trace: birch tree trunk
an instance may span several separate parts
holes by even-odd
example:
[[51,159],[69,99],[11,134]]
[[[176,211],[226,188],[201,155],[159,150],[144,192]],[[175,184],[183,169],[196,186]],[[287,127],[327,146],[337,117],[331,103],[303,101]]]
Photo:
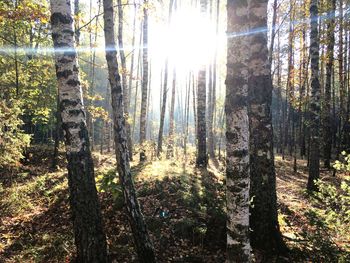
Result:
[[[131,55],[131,59],[129,75],[128,89],[129,107],[128,105],[129,111],[129,115],[128,117],[130,118],[131,113],[130,109],[131,105],[132,83],[133,83],[134,70],[135,56],[136,50],[135,46],[136,42],[136,15],[134,15],[133,24],[132,44],[133,50]],[[130,131],[129,129],[128,141],[130,139],[129,143],[130,161],[133,161],[133,137],[134,133],[131,129],[131,125],[129,120]],[[137,10],[136,0],[133,4],[134,6],[134,14],[136,14]],[[135,119],[133,119],[133,124],[135,123]]]
[[80,36],[79,21],[80,9],[79,4],[79,0],[74,0],[74,8],[75,24],[75,40],[76,46],[79,46],[80,44]]
[[250,185],[249,172],[249,132],[248,109],[248,69],[246,60],[249,55],[249,45],[247,36],[244,34],[240,35],[239,32],[246,32],[249,30],[248,17],[248,1],[243,1],[227,0],[227,29],[228,33],[227,54],[226,98],[225,106],[226,118],[226,150],[227,154],[226,161],[226,177],[227,223],[227,262],[251,262],[251,250],[249,238],[249,189]]
[[132,160],[133,151],[132,147],[131,132],[131,128],[129,120],[129,112],[130,102],[126,73],[127,75],[126,60],[125,55],[123,47],[124,47],[123,42],[123,18],[124,20],[123,11],[123,7],[121,1],[122,0],[117,0],[118,10],[118,44],[120,52],[121,65],[122,69],[121,71],[122,75],[122,83],[123,95],[124,107],[124,111],[126,122],[126,133],[127,137],[129,154],[129,158]]
[[[253,203],[251,207],[250,226],[252,230],[251,239],[251,245],[255,248],[263,250],[265,254],[270,255],[275,251],[284,248],[278,222],[277,213],[276,179],[274,161],[272,119],[271,111],[272,95],[272,88],[271,69],[269,61],[269,53],[267,45],[267,31],[261,31],[248,36],[249,42],[248,68],[249,72],[248,82],[249,100],[249,113],[250,135],[249,149],[250,155],[250,179],[251,185],[250,192],[250,196],[254,196]],[[258,28],[267,28],[267,13],[268,1],[254,0],[249,0],[249,23],[251,32]]]
[[309,174],[307,186],[307,190],[311,191],[318,190],[314,182],[316,180],[319,178],[319,147],[320,141],[319,137],[320,115],[320,94],[319,71],[319,46],[318,23],[318,5],[317,0],[311,0],[310,7],[311,26],[310,39],[310,47],[311,69],[311,86],[310,109],[310,144],[309,167]]
[[140,206],[136,197],[136,193],[131,174],[126,129],[123,101],[123,92],[121,84],[121,79],[118,71],[117,52],[115,47],[115,43],[113,13],[113,0],[103,0],[104,14],[104,25],[106,52],[106,57],[108,68],[110,86],[111,86],[112,111],[114,126],[114,133],[115,151],[117,163],[117,168],[119,179],[122,189],[126,206],[128,218],[132,231],[136,248],[140,262],[155,262],[155,257],[152,243],[148,234],[148,231],[141,212]]
[[77,55],[74,46],[74,33],[73,18],[71,12],[70,1],[60,0],[51,0],[51,15],[52,35],[55,51],[56,74],[58,82],[59,97],[62,125],[65,137],[66,153],[68,164],[68,180],[70,195],[70,202],[72,213],[75,243],[77,250],[76,262],[107,262],[107,248],[98,198],[95,183],[93,163],[89,146],[89,139],[86,124],[86,115],[83,104],[82,96],[82,92],[79,79],[79,71],[77,61]]
[[140,126],[140,161],[143,162],[146,160],[146,156],[144,146],[145,148],[146,134],[147,105],[148,89],[148,67],[149,69],[148,60],[148,5],[148,0],[144,0],[143,13],[143,49],[143,71],[142,75],[141,96],[141,103]]

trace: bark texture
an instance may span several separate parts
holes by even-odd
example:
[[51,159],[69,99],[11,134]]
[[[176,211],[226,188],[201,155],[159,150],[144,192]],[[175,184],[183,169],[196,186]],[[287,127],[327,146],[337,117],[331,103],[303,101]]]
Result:
[[106,238],[103,230],[103,226],[95,182],[93,162],[89,148],[89,139],[86,124],[86,116],[83,104],[82,96],[82,92],[79,79],[79,71],[77,61],[77,55],[74,46],[74,33],[73,18],[71,12],[70,1],[60,0],[55,1],[51,0],[51,16],[52,34],[55,51],[56,74],[58,82],[60,108],[61,114],[62,126],[64,133],[68,166],[68,179],[75,240],[75,244],[77,249],[77,262],[107,262],[107,251]]
[[319,178],[319,147],[320,141],[319,137],[320,117],[320,94],[319,71],[319,47],[318,24],[318,5],[317,0],[311,0],[310,7],[311,24],[310,41],[311,74],[311,86],[310,109],[310,117],[309,121],[310,125],[310,144],[309,167],[309,175],[308,179],[307,188],[310,191],[316,190],[317,188],[314,182],[316,180]]
[[[250,98],[249,107],[250,138],[250,177],[251,183],[250,196],[254,197],[252,207],[251,205],[250,228],[252,229],[251,238],[251,244],[255,248],[264,250],[265,254],[271,254],[282,247],[283,243],[279,227],[277,215],[276,178],[275,174],[273,144],[273,137],[271,107],[272,99],[272,83],[267,42],[267,34],[265,30],[261,32],[249,35],[249,42],[250,52],[248,60],[249,74],[248,80],[249,100]],[[268,1],[250,0],[249,5],[249,19],[251,32],[257,28],[267,28],[267,11]]]
[[[80,44],[80,34],[79,23],[79,19],[76,19],[75,22],[75,41],[76,46],[79,46]],[[78,18],[79,18],[80,13],[79,0],[74,0],[74,16]]]
[[247,36],[239,33],[249,31],[248,21],[248,1],[241,1],[229,0],[227,3],[227,27],[228,35],[226,91],[226,100],[225,104],[226,120],[226,166],[226,171],[227,227],[227,262],[251,262],[251,248],[249,238],[249,189],[250,185],[249,172],[249,132],[248,109],[248,74],[247,59],[249,55],[249,45]]
[[109,79],[111,90],[112,107],[113,113],[115,151],[117,163],[117,168],[119,179],[122,189],[128,217],[132,231],[136,248],[140,262],[150,263],[155,262],[155,257],[152,243],[148,234],[148,231],[137,199],[134,185],[131,174],[126,129],[126,121],[124,116],[123,95],[121,80],[118,70],[117,53],[115,46],[113,11],[113,0],[103,0],[104,14],[104,25],[106,52],[106,58],[108,67]]

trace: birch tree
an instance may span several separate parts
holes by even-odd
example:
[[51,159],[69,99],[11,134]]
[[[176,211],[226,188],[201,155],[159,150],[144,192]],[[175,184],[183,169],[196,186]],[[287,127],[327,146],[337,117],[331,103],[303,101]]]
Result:
[[268,1],[250,0],[249,5],[249,20],[250,30],[255,34],[249,34],[249,54],[248,59],[249,75],[248,80],[249,98],[250,150],[250,169],[251,191],[250,196],[254,197],[251,208],[250,225],[252,230],[251,239],[251,243],[254,248],[262,249],[267,254],[271,254],[275,251],[284,248],[278,222],[277,213],[276,179],[274,163],[273,137],[271,107],[272,99],[272,83],[269,59],[269,54],[267,46],[267,31],[254,32],[257,28],[267,28],[267,13]]
[[141,103],[140,126],[140,143],[141,147],[140,152],[140,161],[142,162],[146,160],[146,156],[144,146],[145,148],[146,134],[146,126],[147,114],[148,80],[148,72],[149,68],[148,57],[148,0],[144,0],[143,13],[143,58],[142,63],[143,67],[141,89]]
[[129,221],[132,231],[136,248],[140,262],[150,263],[155,262],[155,257],[153,249],[153,245],[148,234],[148,231],[136,196],[136,192],[131,174],[129,159],[128,144],[126,130],[126,120],[124,116],[123,93],[121,82],[121,78],[118,71],[117,52],[115,47],[113,0],[103,0],[104,15],[104,27],[106,51],[106,57],[108,69],[109,79],[111,89],[112,109],[116,160],[117,160],[117,169],[119,177],[119,181],[121,185]]
[[247,36],[244,34],[249,30],[248,19],[248,1],[242,1],[228,0],[227,5],[227,29],[228,33],[227,52],[226,100],[225,105],[227,131],[226,129],[226,177],[227,223],[227,262],[251,262],[250,250],[251,252],[249,237],[249,188],[250,184],[249,173],[249,132],[248,109],[248,71],[246,60],[249,55],[249,45]]
[[131,127],[129,121],[129,112],[130,102],[129,91],[130,85],[128,88],[127,82],[127,78],[126,59],[124,50],[123,33],[123,21],[124,17],[123,10],[123,6],[121,0],[117,0],[118,8],[118,44],[120,51],[120,56],[122,71],[122,84],[124,103],[124,110],[126,121],[126,131],[128,142],[129,157],[132,161],[133,148],[132,150],[131,129]]
[[82,92],[79,77],[79,70],[77,62],[77,55],[74,46],[74,29],[70,1],[60,0],[51,0],[51,15],[52,35],[55,51],[56,74],[58,83],[60,109],[62,123],[65,139],[68,174],[68,180],[70,195],[70,202],[72,213],[76,250],[77,248],[77,262],[107,262],[107,251],[106,238],[104,233],[99,203],[95,183],[93,163],[89,146],[89,139],[86,124],[86,115],[82,98]]

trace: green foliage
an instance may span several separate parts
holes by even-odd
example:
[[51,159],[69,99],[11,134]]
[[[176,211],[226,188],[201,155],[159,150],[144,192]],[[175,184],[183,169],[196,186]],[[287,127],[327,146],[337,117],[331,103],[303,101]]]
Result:
[[[322,251],[326,258],[324,259],[340,262],[346,262],[350,261],[349,254],[344,251],[350,250],[349,242],[350,238],[349,230],[350,228],[350,176],[344,176],[339,186],[336,182],[334,182],[319,180],[316,182],[319,191],[314,193],[312,197],[312,200],[314,204],[312,209],[306,213],[311,225],[314,227],[314,231],[305,233],[305,235],[313,244],[315,249]],[[342,172],[346,172],[350,171],[350,155],[343,151],[342,154],[344,161],[336,161],[333,167]]]
[[41,140],[50,128],[52,128],[55,122],[56,102],[56,81],[53,55],[42,48],[52,47],[49,19],[50,14],[49,9],[48,2],[43,0],[36,0],[34,1],[25,0],[21,1],[0,1],[0,46],[4,48],[5,52],[0,52],[0,98],[4,100],[9,105],[11,100],[19,103],[14,106],[23,109],[20,113],[13,113],[17,116],[20,115],[23,122],[20,124],[27,133],[34,133],[33,140],[37,139]]
[[335,162],[333,166],[336,170],[345,172],[349,172],[350,170],[350,154],[348,154],[344,151],[342,151],[341,154],[343,161],[337,160]]
[[113,197],[114,200],[116,200],[120,197],[122,197],[122,195],[121,186],[119,185],[116,171],[113,167],[113,169],[104,170],[100,172],[97,176],[97,183],[98,189],[100,192],[104,192],[111,193]]
[[20,117],[21,111],[18,103],[12,102],[10,107],[5,102],[0,102],[0,167],[17,165],[20,159],[23,158],[23,152],[25,148],[29,145],[30,140],[30,136],[22,132],[20,128],[23,123]]
[[319,180],[317,184],[319,192],[315,193],[315,199],[316,203],[322,202],[324,208],[320,209],[315,207],[315,213],[319,214],[323,220],[325,225],[332,231],[336,233],[341,236],[346,237],[350,228],[350,186],[349,182],[350,176],[341,182],[340,189],[335,185]]

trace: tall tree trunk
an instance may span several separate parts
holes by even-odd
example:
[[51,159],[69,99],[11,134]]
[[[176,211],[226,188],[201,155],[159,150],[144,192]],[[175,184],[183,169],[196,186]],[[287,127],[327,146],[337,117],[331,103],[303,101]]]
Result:
[[276,115],[277,122],[276,126],[277,136],[277,149],[279,148],[280,150],[276,152],[278,152],[282,153],[283,145],[283,119],[282,121],[283,110],[282,91],[281,92],[282,87],[281,82],[281,58],[280,54],[281,50],[280,45],[280,31],[278,31],[277,42],[277,66],[276,64],[277,70],[277,87],[276,85],[277,93],[277,117]]
[[[289,153],[292,157],[292,147],[294,135],[294,119],[293,121],[294,115],[294,56],[293,52],[294,44],[294,27],[293,25],[294,21],[295,7],[295,3],[290,2],[290,15],[289,30],[288,53],[288,74],[287,81],[286,96],[287,106],[286,104],[287,112],[287,116],[285,134],[285,147],[289,147]],[[291,133],[289,133],[291,122],[292,126]]]
[[[192,76],[192,88],[193,102],[192,100],[193,108],[193,114],[194,122],[195,134],[197,137],[197,116],[196,111],[197,113],[196,106],[196,86],[194,74]],[[195,139],[194,141],[195,143],[195,147],[197,144],[197,139]]]
[[332,127],[331,118],[332,120],[331,111],[331,93],[332,71],[334,60],[333,55],[334,57],[334,41],[335,37],[334,35],[335,23],[334,18],[335,20],[335,11],[336,1],[332,0],[329,4],[330,4],[329,10],[330,16],[327,22],[327,43],[326,66],[326,79],[324,96],[323,115],[323,130],[324,152],[324,165],[326,168],[330,168],[331,155],[332,145]]
[[[197,96],[197,148],[196,167],[206,167],[208,159],[207,157],[206,134],[206,64],[201,65],[198,73]],[[206,17],[207,5],[207,0],[200,0],[201,10],[201,15]]]
[[226,173],[227,179],[226,183],[227,219],[227,262],[251,262],[251,250],[249,238],[249,189],[250,185],[249,170],[249,131],[248,108],[248,68],[247,63],[249,46],[248,37],[244,34],[241,35],[236,32],[245,32],[249,31],[248,20],[248,1],[243,1],[227,0],[227,28],[228,34],[237,34],[236,36],[228,36],[227,51],[226,101],[225,103],[226,121],[226,150],[227,154],[226,163]]
[[350,69],[349,71],[350,65],[350,34],[349,29],[350,23],[348,20],[346,30],[347,39],[346,44],[347,42],[347,48],[344,50],[348,50],[346,67],[345,65],[344,67],[345,75],[348,76],[344,79],[347,79],[345,83],[347,87],[347,94],[346,113],[346,121],[347,119],[346,125],[344,130],[345,134],[345,146],[347,146],[343,149],[347,152],[349,152],[350,148]]
[[343,64],[343,75],[344,95],[345,95],[344,102],[344,110],[343,108],[344,114],[343,135],[343,149],[341,149],[347,151],[345,152],[350,152],[350,124],[348,110],[349,106],[349,102],[348,100],[349,96],[348,77],[348,63],[347,59],[348,49],[348,32],[347,34],[348,26],[349,21],[348,23],[347,19],[344,23],[344,35],[345,41],[344,45]]
[[186,102],[185,110],[186,108],[185,119],[185,127],[184,144],[184,153],[185,163],[186,165],[187,159],[187,146],[189,127],[189,118],[190,100],[191,80],[191,73],[190,71],[189,75],[187,87],[186,92]]
[[[208,156],[211,158],[215,157],[214,156],[214,147],[213,128],[214,106],[215,102],[213,99],[213,68],[215,67],[214,62],[214,58],[213,58],[208,67],[208,88],[207,109],[207,114],[206,118],[207,124],[207,135],[208,139],[207,142],[207,146]],[[213,18],[213,0],[209,0],[209,7],[210,21],[212,24]]]
[[169,122],[169,141],[167,151],[167,156],[166,154],[167,159],[174,157],[174,125],[175,127],[174,118],[175,104],[176,78],[176,70],[174,67],[173,74],[172,93],[171,103],[170,107]]
[[275,30],[276,25],[278,6],[278,1],[276,0],[274,0],[273,5],[272,25],[271,28],[270,45],[268,57],[270,66],[272,66],[272,60],[274,45],[275,35],[276,28]]
[[59,94],[57,94],[56,102],[57,102],[56,121],[56,130],[55,134],[54,151],[51,167],[52,169],[56,169],[58,164],[59,158],[59,147],[61,136],[61,128],[62,130],[61,122],[61,118],[60,103]]
[[140,162],[144,162],[146,159],[145,147],[146,137],[146,118],[147,114],[148,80],[148,70],[149,66],[148,59],[148,0],[144,0],[143,13],[143,58],[143,66],[141,92],[141,103],[140,126]]
[[[142,29],[140,33],[139,48],[140,46],[139,51],[137,64],[136,77],[135,89],[134,98],[134,103],[133,118],[132,135],[132,139],[135,139],[135,135],[136,119],[137,109],[138,91],[139,81],[141,77],[140,78],[141,56],[142,35]],[[142,23],[141,25],[141,30],[142,28]]]
[[[167,89],[168,77],[168,58],[166,58],[165,62],[164,71],[163,90],[161,106],[160,121],[159,131],[158,136],[157,153],[157,157],[160,157],[160,153],[162,152],[163,136],[164,125],[165,115],[167,97],[168,87]],[[174,2],[176,0],[170,0],[169,5],[168,21],[168,25],[170,25],[170,23]]]
[[311,26],[310,39],[310,46],[311,68],[311,86],[310,109],[310,149],[309,174],[307,188],[310,191],[316,190],[317,188],[314,181],[319,178],[319,147],[320,141],[319,137],[320,117],[320,94],[319,71],[319,46],[318,23],[317,17],[318,15],[318,5],[317,0],[311,0],[310,7]]
[[[250,196],[254,196],[253,205],[250,210],[251,214],[250,219],[250,228],[252,229],[251,242],[253,247],[264,250],[266,254],[270,255],[275,251],[285,248],[279,228],[277,213],[276,178],[275,174],[273,144],[272,117],[271,113],[272,91],[271,68],[269,62],[269,57],[267,45],[267,34],[264,30],[263,32],[250,35],[248,48],[250,47],[249,51],[248,65],[254,64],[254,68],[249,68],[248,86],[250,103],[249,104],[250,144],[249,142],[250,162],[250,177],[251,183]],[[268,1],[250,0],[249,5],[250,9],[249,14],[250,30],[267,27],[267,9]],[[258,13],[254,10],[262,10]]]
[[80,25],[79,17],[80,13],[79,0],[74,0],[74,8],[75,24],[75,43],[77,47],[80,45],[80,34],[79,23]]
[[167,89],[168,75],[168,59],[166,59],[165,64],[164,72],[163,87],[162,102],[160,118],[160,123],[158,136],[157,153],[157,157],[160,157],[160,153],[162,152],[163,134],[164,126],[165,115],[166,107],[167,95],[168,87]]
[[129,113],[130,101],[128,88],[127,81],[127,73],[126,62],[125,53],[123,47],[124,47],[123,38],[123,18],[124,20],[123,11],[123,6],[121,2],[121,0],[117,0],[118,10],[118,44],[120,52],[122,83],[123,95],[124,107],[124,111],[126,122],[126,132],[128,144],[129,156],[132,161],[132,147],[131,132],[131,128],[129,120]]
[[[129,104],[130,104],[132,87],[133,79],[134,66],[136,49],[135,45],[136,45],[136,17],[137,8],[136,1],[134,1],[134,9],[133,24],[132,43],[133,50],[131,55],[131,59],[129,75],[128,91],[130,92],[128,94],[129,98]],[[130,107],[130,105],[128,106]]]
[[[147,106],[146,123],[150,124],[146,126],[146,137],[147,139],[147,134],[149,134],[149,140],[152,141],[153,141],[152,136],[152,122],[151,122],[152,108],[150,102],[152,99],[151,89],[152,85],[151,83],[152,77],[152,66],[151,61],[150,59],[149,68],[149,76],[148,91]],[[147,131],[148,129],[148,133]]]
[[337,134],[336,109],[336,100],[335,83],[335,67],[332,67],[332,87],[332,124],[333,134],[332,141],[334,150],[335,149],[337,148]]
[[68,163],[68,180],[75,238],[75,242],[77,249],[77,262],[107,262],[107,251],[106,238],[103,230],[103,226],[98,198],[95,183],[93,163],[89,146],[89,139],[86,124],[85,112],[82,99],[82,92],[79,79],[79,71],[77,63],[77,55],[74,46],[74,33],[73,18],[71,12],[70,1],[58,0],[51,0],[51,14],[52,36],[56,52],[55,55],[56,73],[58,84],[62,125],[65,135],[66,154]]
[[[303,25],[302,27],[301,34],[301,58],[302,56],[301,64],[302,62],[301,69],[301,79],[300,86],[301,84],[300,97],[300,103],[299,107],[300,115],[299,139],[300,153],[301,158],[303,159],[306,153],[305,139],[306,127],[305,121],[306,117],[305,112],[306,104],[307,104],[305,100],[308,96],[309,95],[304,92],[306,92],[306,88],[308,81],[307,69],[308,65],[308,60],[306,42],[306,31],[307,25]],[[302,14],[306,16],[306,4],[307,3],[303,2],[302,11],[303,9]]]
[[113,0],[103,0],[104,14],[104,25],[106,52],[106,58],[108,67],[109,79],[111,90],[112,108],[113,114],[115,151],[117,163],[117,168],[119,179],[122,189],[126,206],[128,218],[132,231],[134,237],[134,241],[140,262],[155,262],[155,257],[152,243],[148,234],[148,231],[138,202],[130,168],[125,119],[124,115],[123,94],[120,76],[118,71],[117,52],[115,46],[113,11]]
[[100,152],[101,156],[103,154],[104,138],[105,130],[104,128],[105,124],[105,120],[102,119],[101,121],[100,134]]
[[[129,119],[131,114],[130,111],[132,85],[133,81],[134,65],[136,49],[135,47],[136,41],[136,18],[137,6],[135,0],[134,2],[134,12],[133,27],[132,44],[133,50],[131,55],[131,59],[129,75],[128,91],[129,105],[128,104],[129,112]],[[128,136],[128,141],[129,139],[131,140],[127,142],[129,143],[129,149],[130,155],[129,153],[130,161],[134,160],[133,159],[133,141],[132,141],[134,133],[131,130],[130,120],[129,122],[129,126],[130,128]],[[135,119],[134,118],[133,123],[135,123]]]
[[[217,42],[215,45],[215,49],[213,62],[212,67],[213,69],[212,78],[211,93],[210,114],[208,117],[209,121],[208,130],[208,153],[210,158],[215,158],[215,123],[216,117],[215,119],[216,111],[216,98],[217,76],[217,53],[218,45]],[[220,4],[220,0],[217,0],[216,9],[216,35],[218,35],[219,31],[219,24]]]
[[343,23],[343,0],[339,0],[339,39],[338,62],[339,86],[340,111],[340,115],[339,134],[339,138],[338,155],[341,150],[342,150],[343,144],[343,128],[345,121],[345,89],[344,85],[343,64],[343,28],[344,30]]
[[[305,94],[305,81],[303,80],[305,53],[305,33],[304,26],[303,24],[299,34],[300,45],[299,60],[299,90],[298,113],[299,138],[298,139],[299,147],[301,148],[302,129],[303,123],[303,114],[302,107],[303,101]],[[294,151],[295,167],[293,168],[298,168],[296,166],[296,154],[297,156],[296,148],[297,140],[295,140],[295,147]],[[302,7],[304,6],[301,6],[301,10],[303,10]],[[303,158],[303,156],[300,157]]]

